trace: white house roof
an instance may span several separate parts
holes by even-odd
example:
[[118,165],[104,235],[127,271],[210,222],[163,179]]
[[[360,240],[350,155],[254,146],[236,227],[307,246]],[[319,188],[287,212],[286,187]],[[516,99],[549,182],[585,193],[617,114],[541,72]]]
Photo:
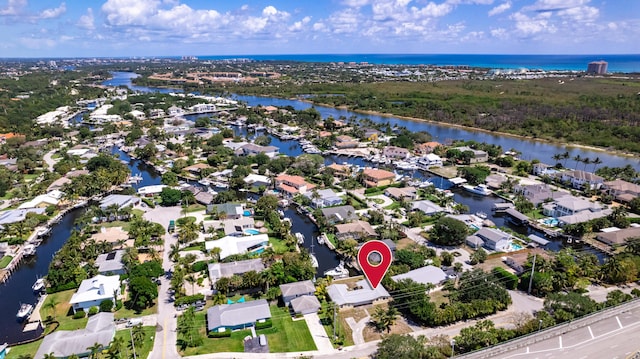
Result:
[[260,245],[264,243],[268,243],[269,238],[267,234],[259,234],[257,235],[239,237],[231,236],[226,236],[217,240],[207,241],[205,243],[205,249],[208,251],[216,247],[221,248],[220,259],[223,259],[232,255],[246,253],[249,248]]
[[89,279],[83,280],[81,284],[70,300],[70,304],[83,303],[93,301],[99,301],[107,299],[113,299],[114,295],[114,292],[118,290],[120,286],[120,282],[119,275],[108,276],[98,275]]
[[161,192],[163,188],[168,187],[165,185],[150,185],[152,186],[147,186],[139,188],[137,192],[142,195],[149,194],[156,194]]
[[44,214],[47,211],[43,208],[30,208],[26,209],[17,209],[0,212],[0,225],[13,223],[21,221],[25,219],[27,214],[30,213]]
[[136,197],[128,195],[111,194],[104,198],[100,203],[100,208],[103,209],[107,208],[112,205],[117,205],[119,209],[124,207],[136,205],[140,200],[140,199]]
[[271,317],[269,305],[265,299],[260,299],[258,300],[232,304],[224,304],[215,306],[208,309],[207,314],[207,326],[209,331],[222,327],[233,327],[256,322],[261,319],[266,319]]
[[441,269],[432,265],[427,266],[423,267],[410,271],[406,273],[393,276],[392,279],[397,282],[403,279],[410,279],[418,283],[425,284],[429,284],[438,285],[447,278],[446,273]]
[[244,178],[243,182],[250,184],[252,184],[256,182],[263,183],[269,183],[271,182],[268,176],[261,175],[255,174],[249,174],[248,176]]
[[386,289],[381,285],[374,289],[372,289],[366,280],[359,280],[356,284],[360,289],[349,290],[346,284],[333,284],[327,287],[327,291],[331,300],[339,306],[346,305],[353,305],[353,306],[369,304],[376,300],[390,297],[390,296]]
[[20,209],[34,208],[43,203],[45,203],[48,205],[57,205],[59,202],[63,194],[64,193],[58,190],[54,190],[46,194],[40,195],[27,202],[25,202],[18,207]]

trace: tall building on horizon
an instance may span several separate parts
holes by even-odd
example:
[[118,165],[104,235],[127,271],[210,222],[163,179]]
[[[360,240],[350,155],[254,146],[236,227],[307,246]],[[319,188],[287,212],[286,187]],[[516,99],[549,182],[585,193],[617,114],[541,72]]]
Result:
[[601,75],[602,74],[606,74],[607,72],[608,63],[605,61],[600,60],[602,61],[597,61],[591,62],[588,64],[587,73],[590,74],[597,74]]

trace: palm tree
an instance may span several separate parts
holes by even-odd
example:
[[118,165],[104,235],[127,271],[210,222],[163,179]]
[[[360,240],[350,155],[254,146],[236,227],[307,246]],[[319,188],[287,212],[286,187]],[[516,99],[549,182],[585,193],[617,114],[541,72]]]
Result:
[[221,248],[217,247],[215,247],[211,249],[209,253],[216,262],[220,261]]
[[603,163],[601,159],[598,157],[597,157],[593,159],[591,163],[594,165],[594,168],[593,170],[595,173],[597,165],[601,164]]
[[572,160],[576,161],[575,169],[576,168],[577,168],[578,163],[582,162],[583,160],[583,158],[578,154],[572,158],[574,159]]
[[582,163],[584,164],[583,169],[583,171],[586,171],[586,166],[591,163],[591,159],[588,157],[586,157],[582,159]]
[[227,300],[226,296],[221,292],[218,291],[217,293],[213,295],[212,299],[213,303],[213,305],[225,304]]
[[562,153],[561,158],[564,160],[563,167],[566,167],[566,162],[570,157],[570,155],[568,151],[564,151],[566,152]]
[[44,355],[44,359],[57,359],[54,353],[55,352],[51,352],[49,353]]
[[43,306],[45,308],[50,310],[52,319],[55,320],[56,318],[56,312],[55,310],[59,302],[56,296],[50,296],[46,302]]
[[559,163],[562,158],[563,158],[561,153],[557,153],[559,154],[554,154],[552,157],[553,160],[557,163]]
[[98,358],[98,354],[101,350],[103,347],[103,345],[99,343],[95,342],[92,346],[85,348],[90,351],[90,359],[96,359]]
[[133,337],[134,342],[139,346],[142,344],[145,338],[145,333],[142,324],[137,324],[139,325],[134,326],[132,331]]

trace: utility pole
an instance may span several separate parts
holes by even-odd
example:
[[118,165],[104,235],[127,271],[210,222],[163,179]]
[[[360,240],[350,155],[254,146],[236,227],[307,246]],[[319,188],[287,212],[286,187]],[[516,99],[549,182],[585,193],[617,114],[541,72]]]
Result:
[[132,332],[132,327],[130,327],[130,333],[132,345],[132,349],[134,357],[134,359],[137,359],[136,351],[135,347],[135,343],[133,339]]
[[530,294],[532,287],[532,285],[534,273],[536,261],[537,253],[535,253],[534,256],[532,268],[528,289],[528,294]]

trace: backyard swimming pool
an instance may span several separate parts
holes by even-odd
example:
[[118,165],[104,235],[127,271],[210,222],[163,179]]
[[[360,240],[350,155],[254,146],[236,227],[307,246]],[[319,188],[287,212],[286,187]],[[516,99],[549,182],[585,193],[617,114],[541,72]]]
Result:
[[516,243],[512,243],[511,246],[511,250],[513,251],[517,251],[522,249],[524,248],[520,245]]
[[256,235],[260,234],[260,231],[256,229],[252,228],[249,228],[244,230],[244,233],[250,235]]
[[548,226],[557,226],[559,222],[556,218],[553,218],[549,217],[551,218],[545,218],[542,223]]
[[243,215],[246,217],[248,217],[252,215],[252,214],[250,210],[244,210]]

